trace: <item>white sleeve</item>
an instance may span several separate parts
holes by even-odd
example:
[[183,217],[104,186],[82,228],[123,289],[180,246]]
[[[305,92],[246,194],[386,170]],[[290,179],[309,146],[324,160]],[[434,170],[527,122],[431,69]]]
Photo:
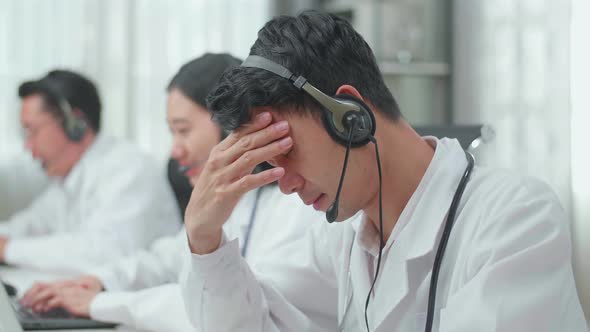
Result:
[[186,233],[184,229],[176,236],[170,236],[159,239],[147,250],[143,250],[136,253],[131,256],[119,259],[113,264],[107,265],[89,272],[100,279],[105,289],[109,291],[136,290],[174,282],[178,283],[178,277],[183,260],[183,256],[187,243]]
[[476,244],[471,256],[470,279],[458,292],[450,296],[446,306],[441,312],[440,332],[451,332],[489,331],[499,332],[520,331],[524,332],[555,331],[586,332],[587,328],[574,284],[571,262],[571,244],[567,220],[554,195],[544,188],[536,187],[525,195],[514,195],[483,225],[477,231],[473,239]]
[[0,236],[4,236],[10,238],[14,238],[26,236],[34,236],[48,233],[51,231],[52,227],[51,221],[53,220],[54,211],[51,203],[51,190],[47,189],[26,208],[18,212],[8,219],[8,220],[0,222]]
[[[277,276],[267,277],[262,272],[254,275],[247,263],[241,256],[237,240],[227,241],[225,234],[221,246],[213,253],[206,255],[189,254],[181,279],[182,293],[189,318],[197,331],[215,331],[219,332],[232,331],[323,331],[321,324],[311,319],[286,297],[272,285]],[[327,256],[320,254],[313,245],[321,242],[321,238],[313,237],[310,231],[310,236],[300,243],[304,246],[292,249],[303,258],[301,264],[273,272],[288,274],[292,276],[312,276],[315,270],[317,276],[335,280],[332,264],[326,260]],[[302,305],[302,301],[313,302],[325,294],[315,293],[314,284],[318,279],[311,277],[304,280],[299,278],[290,293],[299,294],[298,303]],[[333,298],[336,290],[331,288],[326,296]],[[282,276],[287,281],[290,276]],[[313,307],[304,303],[305,307]]]
[[180,228],[179,212],[174,203],[170,189],[162,179],[148,173],[127,169],[111,176],[109,184],[97,187],[97,194],[92,197],[80,198],[93,201],[84,202],[89,206],[88,214],[81,216],[80,225],[76,230],[48,235],[12,239],[8,242],[5,255],[7,263],[33,268],[79,273],[86,273],[91,267],[115,260],[147,246],[158,237],[172,234]]
[[135,292],[102,292],[98,294],[92,302],[90,308],[90,315],[92,319],[126,325],[142,331],[175,332],[186,332],[194,330],[188,318],[184,309],[183,301],[179,285],[175,283],[147,289]]
[[116,248],[117,235],[105,230],[88,231],[82,232],[63,233],[36,237],[10,239],[5,250],[5,261],[9,264],[49,271],[59,271],[67,273],[83,273],[101,262],[118,259],[122,253]]

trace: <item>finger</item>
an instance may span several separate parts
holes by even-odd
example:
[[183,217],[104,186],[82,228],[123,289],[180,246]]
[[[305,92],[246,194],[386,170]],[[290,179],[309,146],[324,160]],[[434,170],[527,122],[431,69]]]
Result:
[[66,287],[74,286],[78,285],[78,282],[76,280],[68,279],[66,280],[59,281],[55,283],[54,284],[54,285],[61,288]]
[[76,316],[85,317],[89,317],[89,310],[90,304],[94,299],[97,295],[95,293],[84,291],[85,292],[80,292],[73,290],[69,293],[65,293],[63,302],[62,307],[72,314]]
[[263,129],[244,136],[235,144],[226,150],[221,158],[222,163],[226,165],[231,163],[238,159],[245,153],[252,150],[271,144],[271,143],[280,139],[287,135],[289,131],[289,124],[285,121],[280,121],[269,126]]
[[46,287],[32,297],[31,297],[29,306],[38,306],[40,303],[44,303],[49,299],[53,297],[57,294],[57,289],[56,289],[52,287]]
[[271,159],[288,151],[292,147],[293,141],[291,137],[286,137],[280,140],[256,149],[245,152],[240,158],[227,167],[224,174],[225,177],[229,178],[229,181],[235,181],[251,173],[256,166],[257,165],[263,162]]
[[218,148],[222,151],[226,150],[233,145],[244,136],[262,129],[266,127],[270,124],[272,120],[272,116],[268,112],[264,112],[259,114],[252,120],[236,130],[229,135],[223,141],[218,144]]
[[233,183],[228,187],[228,191],[233,192],[239,195],[243,195],[247,192],[278,180],[284,175],[284,169],[280,167],[277,167],[272,169],[268,170],[255,174],[250,174],[243,177],[239,180]]
[[31,307],[32,310],[36,312],[44,312],[45,310],[45,308],[48,302],[58,296],[57,294],[54,294],[50,296],[45,298],[45,299],[35,302]]
[[40,291],[45,287],[48,285],[44,283],[35,283],[24,295],[21,299],[20,303],[28,307],[30,304],[30,299],[33,297]]
[[34,290],[32,287],[27,293],[23,298],[22,297],[21,303],[26,306],[32,306],[36,304],[38,298],[39,298],[40,294],[42,294],[46,291],[48,287],[47,285],[42,285],[44,286],[34,286]]
[[48,311],[56,308],[65,307],[65,305],[63,297],[54,297],[45,304],[43,308],[43,312],[47,312]]

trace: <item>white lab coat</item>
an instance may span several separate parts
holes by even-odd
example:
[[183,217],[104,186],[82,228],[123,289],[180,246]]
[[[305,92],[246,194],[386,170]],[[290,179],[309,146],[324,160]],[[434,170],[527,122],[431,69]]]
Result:
[[14,265],[77,274],[88,270],[98,264],[102,264],[132,253],[138,249],[147,247],[152,241],[160,236],[173,234],[181,227],[180,217],[173,194],[164,175],[158,168],[153,160],[130,144],[99,135],[65,179],[54,179],[47,189],[26,209],[14,215],[6,222],[0,224],[0,234],[10,238],[5,253],[6,262]]
[[[476,167],[461,201],[454,227],[446,250],[438,284],[434,331],[471,332],[475,331],[530,332],[550,331],[587,332],[586,324],[576,292],[571,265],[571,244],[567,220],[554,194],[542,183],[503,171],[493,171]],[[283,293],[252,272],[246,261],[240,259],[236,244],[228,242],[209,255],[190,255],[190,265],[182,279],[183,295],[187,309],[195,325],[203,331],[235,331],[238,326],[244,331],[311,331],[308,327],[313,321],[290,304],[323,300],[332,295],[314,287],[315,279],[323,276],[338,285],[338,313],[344,331],[365,331],[364,308],[376,265],[378,249],[378,234],[374,226],[365,220],[362,213],[339,225],[315,229],[306,246],[300,248],[299,271],[292,271],[293,275],[308,274],[313,277],[296,292]],[[442,228],[454,193],[467,164],[464,153],[457,140],[425,138],[436,150],[434,157],[418,187],[403,211],[384,249],[381,269],[368,310],[370,331],[424,331],[430,275]]]
[[[177,236],[158,240],[150,249],[119,261],[112,265],[92,271],[103,283],[107,291],[99,293],[91,303],[90,313],[93,319],[124,324],[140,330],[164,332],[180,332],[194,330],[186,313],[178,282],[188,246],[186,234],[183,229]],[[317,220],[318,224],[324,219],[324,215],[302,204],[297,197],[283,195],[276,186],[263,188],[259,198],[245,259],[275,287],[287,293],[291,293],[299,289],[299,284],[306,283],[307,275],[290,275],[290,270],[284,267],[299,265],[296,252],[305,242],[305,236],[311,225],[299,222],[303,220]],[[333,331],[336,326],[336,289],[329,279],[316,279],[316,287],[333,296],[310,303],[297,308],[314,319],[314,331]],[[236,245],[244,240],[254,206],[256,190],[246,194],[239,202],[224,226],[225,233],[237,240]]]
[[105,294],[115,291],[133,291],[165,284],[170,283],[177,282],[180,268],[183,263],[181,254],[184,250],[187,243],[187,236],[183,226],[182,229],[174,236],[163,237],[155,241],[149,249],[139,251],[129,256],[120,259],[110,264],[101,266],[90,271],[89,274],[96,276],[102,283],[105,289],[109,291]]

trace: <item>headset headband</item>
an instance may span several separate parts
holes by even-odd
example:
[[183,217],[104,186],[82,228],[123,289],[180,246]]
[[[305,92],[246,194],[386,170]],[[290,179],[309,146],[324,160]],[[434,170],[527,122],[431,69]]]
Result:
[[346,132],[347,128],[344,128],[343,121],[345,114],[350,111],[361,111],[360,107],[355,103],[343,101],[337,101],[322,92],[311,84],[302,76],[295,75],[288,69],[272,61],[260,56],[250,55],[244,61],[241,65],[243,67],[251,67],[266,70],[287,79],[292,82],[297,89],[305,91],[309,96],[331,113],[334,125],[339,131]]

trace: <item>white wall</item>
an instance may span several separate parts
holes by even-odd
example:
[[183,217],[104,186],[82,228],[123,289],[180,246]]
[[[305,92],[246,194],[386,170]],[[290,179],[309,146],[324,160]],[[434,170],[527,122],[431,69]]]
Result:
[[8,160],[0,158],[0,221],[6,220],[11,215],[15,212],[27,206],[46,186],[47,180],[39,166],[35,164],[25,154]]
[[34,175],[36,167],[22,148],[21,133],[18,117],[19,101],[17,95],[18,85],[23,81],[40,77],[53,68],[65,68],[79,71],[87,75],[97,83],[103,104],[103,133],[133,141],[163,164],[168,155],[171,140],[165,120],[165,89],[172,76],[182,64],[207,52],[228,52],[242,58],[246,56],[261,27],[270,17],[269,0],[26,0],[0,0],[0,216],[27,203],[30,195],[43,185],[42,177]]
[[[590,175],[590,157],[587,140],[590,123],[590,107],[587,90],[590,85],[589,53],[587,33],[590,29],[590,8],[588,0],[574,0],[570,8],[570,1],[503,0],[489,1],[453,0],[454,9],[453,36],[453,93],[455,119],[461,123],[490,123],[496,131],[495,143],[484,147],[486,156],[481,160],[489,165],[508,168],[542,179],[553,187],[570,218],[574,250],[574,268],[578,290],[588,319],[590,319],[590,231]],[[575,26],[570,26],[573,17]]]

